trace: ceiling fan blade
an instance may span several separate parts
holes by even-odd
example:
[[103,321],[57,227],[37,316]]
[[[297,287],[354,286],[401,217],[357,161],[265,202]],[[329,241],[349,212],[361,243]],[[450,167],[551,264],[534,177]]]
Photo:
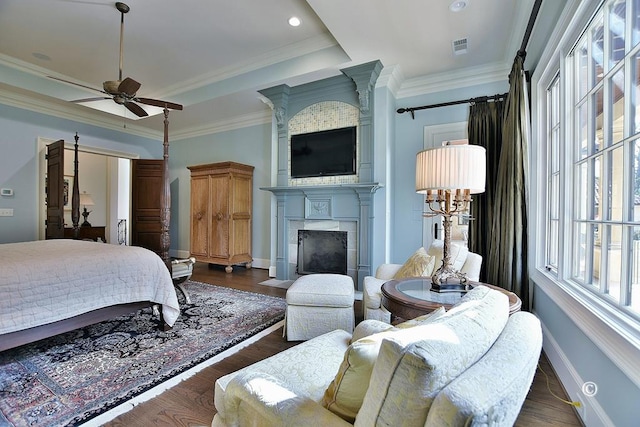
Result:
[[144,117],[148,116],[148,114],[143,108],[136,104],[132,102],[127,102],[124,104],[127,109],[139,117]]
[[118,92],[126,94],[133,97],[141,86],[140,83],[128,77],[123,80],[118,87]]
[[111,97],[91,97],[93,98],[88,98],[73,100],[69,102],[78,103],[89,102],[101,100],[112,99]]
[[182,105],[170,102],[146,98],[135,98],[136,101],[145,104],[155,106],[162,108],[166,108],[174,110],[182,110],[183,106]]
[[92,90],[98,92],[108,94],[108,93],[104,91],[99,89],[74,82],[53,76],[46,76],[49,78],[63,82],[69,84],[81,87]]

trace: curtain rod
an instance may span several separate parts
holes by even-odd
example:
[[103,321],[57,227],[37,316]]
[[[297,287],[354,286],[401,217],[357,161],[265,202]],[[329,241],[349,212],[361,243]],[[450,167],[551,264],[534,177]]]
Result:
[[523,58],[523,61],[526,56],[526,50],[538,13],[541,6],[542,0],[535,0],[529,20],[525,32],[521,45],[520,49],[517,54]]
[[414,112],[418,110],[443,107],[448,106],[468,103],[473,104],[473,103],[484,102],[491,100],[495,100],[502,99],[507,97],[508,93],[498,94],[491,96],[485,96],[467,99],[436,104],[421,106],[419,107],[401,108],[396,111],[400,114],[410,111],[412,119],[415,119],[415,115]]

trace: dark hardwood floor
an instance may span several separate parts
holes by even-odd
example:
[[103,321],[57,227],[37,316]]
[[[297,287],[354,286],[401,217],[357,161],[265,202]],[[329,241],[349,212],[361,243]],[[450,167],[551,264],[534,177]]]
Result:
[[[295,345],[284,340],[280,328],[234,355],[201,371],[197,374],[166,391],[157,397],[138,405],[128,412],[120,415],[105,426],[209,426],[215,412],[213,404],[214,381],[219,377],[277,353]],[[564,400],[568,399],[551,366],[543,353],[539,365],[549,377],[549,388],[544,375],[538,369],[530,392],[515,425],[520,427],[541,426],[578,426],[582,425],[573,408],[552,395],[550,391]],[[234,273],[226,274],[223,267],[196,263],[192,280],[259,293],[284,297],[287,290],[257,284],[269,278],[265,269],[254,269],[234,268]],[[360,301],[356,301],[356,322],[362,319]]]

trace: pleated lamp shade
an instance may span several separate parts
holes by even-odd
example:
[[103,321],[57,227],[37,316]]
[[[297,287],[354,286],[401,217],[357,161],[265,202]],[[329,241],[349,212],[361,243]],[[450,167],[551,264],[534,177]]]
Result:
[[468,193],[481,193],[485,191],[486,171],[486,150],[481,146],[464,144],[466,145],[449,145],[423,150],[417,154],[416,165],[416,192],[425,194],[429,190],[469,190]]
[[94,202],[92,199],[90,194],[84,193],[80,193],[80,202],[79,204],[83,206],[94,206]]

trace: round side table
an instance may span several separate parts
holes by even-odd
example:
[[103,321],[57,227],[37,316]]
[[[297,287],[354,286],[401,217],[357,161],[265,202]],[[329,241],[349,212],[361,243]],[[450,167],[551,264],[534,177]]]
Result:
[[[393,315],[403,319],[411,319],[431,312],[442,306],[448,309],[462,298],[465,292],[436,292],[431,290],[431,278],[415,277],[388,281],[383,284],[381,290],[383,307]],[[479,282],[468,282],[469,288],[482,285],[501,292],[509,297],[509,311],[510,315],[520,310],[522,302],[516,294],[496,286]]]

